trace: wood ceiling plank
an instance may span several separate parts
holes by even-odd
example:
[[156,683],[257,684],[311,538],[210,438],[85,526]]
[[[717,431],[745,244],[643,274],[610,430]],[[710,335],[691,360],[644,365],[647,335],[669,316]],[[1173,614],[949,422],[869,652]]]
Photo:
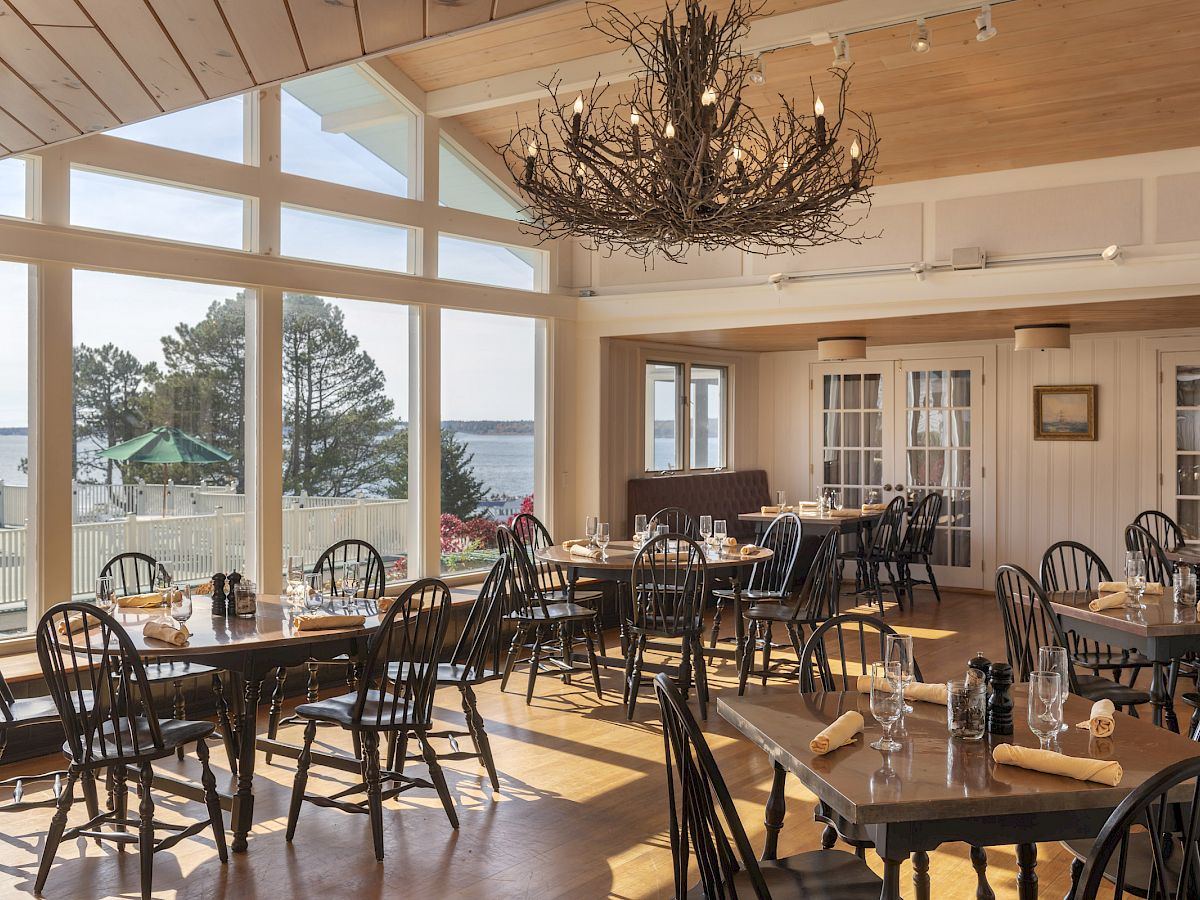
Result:
[[42,139],[28,130],[23,124],[15,119],[4,110],[0,108],[0,144],[6,152],[15,153],[36,148],[42,145]]
[[314,69],[356,58],[363,53],[355,0],[287,0],[309,68]]
[[52,25],[67,27],[86,27],[92,24],[74,0],[11,0],[13,6],[17,8],[33,26]]
[[82,7],[163,109],[170,110],[196,104],[206,98],[196,79],[143,0],[78,0]]
[[100,33],[90,25],[85,27],[38,26],[38,32],[74,70],[88,87],[105,103],[122,122],[134,121],[155,116],[162,111],[156,102]]
[[236,38],[252,74],[257,82],[267,82],[303,73],[306,69],[284,0],[263,0],[250,4],[242,0],[217,0],[229,26]]
[[487,23],[492,18],[492,0],[426,0],[426,31],[428,36],[434,36]]
[[214,0],[146,0],[209,98],[221,97],[249,89],[254,83],[242,59],[239,47],[226,25]]
[[73,138],[79,135],[80,131],[47,102],[42,96],[32,89],[6,66],[0,63],[0,105],[28,131],[33,132],[41,141],[46,143]]
[[423,0],[408,0],[399,4],[393,0],[358,0],[358,10],[365,52],[371,53],[421,40],[425,35]]

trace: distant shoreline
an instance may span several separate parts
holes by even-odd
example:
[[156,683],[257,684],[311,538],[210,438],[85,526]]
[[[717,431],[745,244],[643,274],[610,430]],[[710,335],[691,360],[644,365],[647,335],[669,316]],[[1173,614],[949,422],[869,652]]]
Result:
[[444,420],[441,425],[448,430],[456,433],[478,435],[534,435],[534,422],[530,420]]

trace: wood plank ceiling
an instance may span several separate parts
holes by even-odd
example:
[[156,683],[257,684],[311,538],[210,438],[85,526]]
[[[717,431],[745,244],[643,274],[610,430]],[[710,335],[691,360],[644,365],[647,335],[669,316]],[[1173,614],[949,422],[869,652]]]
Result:
[[0,0],[0,156],[29,150],[147,118],[373,54],[555,4],[557,0]]
[[[882,138],[878,183],[889,183],[1200,145],[1200,3],[1195,0],[1020,0],[995,8],[994,19],[1000,35],[985,44],[975,41],[974,10],[930,19],[933,47],[926,55],[910,51],[913,24],[852,35],[852,107],[873,113]],[[586,12],[568,4],[513,24],[501,24],[437,44],[395,53],[391,58],[426,91],[500,75],[543,68],[611,49],[598,34],[584,30]],[[773,111],[779,94],[807,99],[810,77],[826,99],[830,92],[830,46],[801,45],[765,56],[766,85],[745,95],[761,114]],[[518,114],[524,119],[534,115],[537,103],[523,103],[466,114],[459,119],[476,137],[493,144],[505,143]],[[822,5],[802,0],[775,0],[772,13]],[[647,12],[661,6],[661,0],[622,0],[620,7]]]

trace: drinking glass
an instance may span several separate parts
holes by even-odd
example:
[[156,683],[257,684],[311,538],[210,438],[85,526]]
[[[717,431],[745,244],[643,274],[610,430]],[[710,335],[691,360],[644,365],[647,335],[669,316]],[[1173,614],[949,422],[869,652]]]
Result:
[[840,510],[843,508],[842,491],[835,489],[830,489],[830,506],[834,509]]
[[870,704],[872,715],[883,728],[883,735],[869,746],[880,751],[893,751],[901,749],[902,745],[892,739],[891,735],[894,724],[901,716],[904,704],[903,699],[903,683],[899,664],[895,662],[874,662],[871,667],[871,689]]
[[304,604],[307,610],[311,612],[315,612],[321,609],[325,601],[325,595],[327,584],[324,577],[321,573],[315,573],[309,577],[309,588],[304,597]]
[[170,615],[177,622],[184,623],[191,617],[193,610],[191,587],[187,582],[175,582],[171,587]]
[[286,579],[288,587],[288,594],[295,599],[305,584],[304,561],[303,555],[288,555],[286,565]]
[[595,537],[595,541],[601,550],[601,559],[607,559],[606,549],[610,541],[611,536],[610,531],[610,523],[603,522],[598,524]]
[[1142,551],[1127,551],[1126,556],[1125,571],[1127,607],[1138,609],[1144,609],[1145,605],[1142,600],[1146,585],[1146,563]]
[[354,561],[348,561],[342,566],[341,593],[343,600],[343,608],[348,610],[350,606],[358,604],[356,598],[361,585],[361,563]]
[[722,547],[727,536],[727,524],[726,520],[714,520],[714,527],[713,536],[719,547]]
[[[898,664],[902,686],[906,687],[915,680],[913,659],[913,640],[911,635],[893,634],[885,636],[885,662]],[[903,713],[909,713],[914,712],[912,706],[905,703]]]
[[1176,604],[1187,606],[1197,606],[1197,585],[1195,569],[1185,566],[1181,566],[1175,576],[1174,583],[1174,600]]
[[[1070,682],[1070,663],[1066,648],[1055,646],[1044,646],[1039,648],[1038,670],[1058,673],[1060,677],[1061,695],[1061,703],[1064,707],[1069,694]],[[1069,726],[1064,723],[1061,727],[1062,732],[1069,730]]]
[[865,504],[874,505],[881,503],[881,490],[873,488],[867,491]]
[[786,490],[775,490],[775,497],[776,505],[782,509],[786,504]]
[[964,679],[947,681],[947,724],[951,737],[967,741],[977,741],[983,737],[985,730],[986,708],[986,696],[983,684]]
[[96,587],[96,606],[101,609],[107,612],[112,612],[116,605],[115,581],[113,576],[102,576],[97,578]]
[[594,543],[598,522],[598,516],[589,515],[585,517],[585,536],[590,543]]
[[665,524],[658,524],[656,528],[655,536],[663,536],[669,534],[669,526]]
[[699,535],[706,541],[713,535],[714,523],[711,515],[701,515],[699,521]]
[[648,524],[648,517],[644,514],[639,514],[635,516],[634,540],[639,544],[644,543],[647,538]]
[[1034,671],[1030,675],[1028,694],[1028,713],[1027,718],[1030,729],[1039,737],[1041,749],[1051,750],[1051,740],[1057,735],[1063,722],[1063,715],[1061,677],[1058,672]]

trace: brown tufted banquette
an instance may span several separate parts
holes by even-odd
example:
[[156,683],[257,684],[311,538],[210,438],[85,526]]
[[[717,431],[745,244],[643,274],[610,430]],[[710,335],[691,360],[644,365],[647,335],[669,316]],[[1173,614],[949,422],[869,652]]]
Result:
[[698,474],[686,474],[630,479],[627,484],[627,530],[631,530],[635,514],[651,515],[666,506],[678,506],[687,510],[694,516],[711,515],[716,519],[725,518],[729,532],[743,542],[754,537],[754,524],[737,521],[738,514],[757,510],[771,502],[766,470],[753,470]]

